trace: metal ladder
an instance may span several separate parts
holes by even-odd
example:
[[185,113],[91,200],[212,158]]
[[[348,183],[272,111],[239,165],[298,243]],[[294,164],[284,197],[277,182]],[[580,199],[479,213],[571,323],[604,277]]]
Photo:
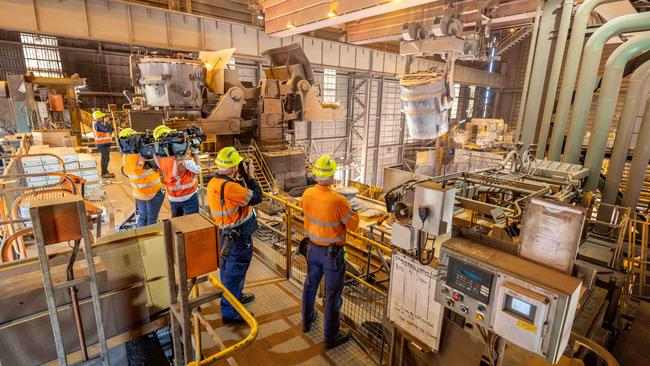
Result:
[[514,32],[508,35],[502,39],[499,43],[497,47],[497,56],[499,56],[506,52],[513,47],[518,44],[526,38],[532,33],[532,26],[527,26],[518,29]]
[[235,140],[235,146],[238,152],[247,160],[253,163],[255,167],[255,172],[254,177],[258,182],[263,191],[268,192],[279,192],[279,188],[272,174],[257,145],[253,139],[250,145],[242,145],[239,140]]

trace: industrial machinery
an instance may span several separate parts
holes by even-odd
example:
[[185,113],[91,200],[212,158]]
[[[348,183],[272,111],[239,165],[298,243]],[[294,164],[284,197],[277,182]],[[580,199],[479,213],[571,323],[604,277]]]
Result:
[[461,314],[465,319],[491,331],[522,348],[539,355],[552,363],[557,363],[566,348],[577,307],[581,286],[581,280],[519,257],[469,241],[461,239],[453,239],[443,244],[438,268],[439,273],[435,297],[437,302],[457,313]]
[[272,66],[264,71],[266,77],[256,86],[240,82],[237,70],[226,69],[226,64],[235,49],[212,52],[202,52],[198,59],[184,55],[165,56],[149,55],[145,56],[133,55],[131,59],[132,80],[136,89],[136,96],[130,98],[133,108],[129,111],[132,128],[138,130],[150,129],[162,122],[171,127],[180,129],[189,125],[198,125],[208,136],[256,138],[262,146],[286,144],[291,138],[294,121],[330,121],[342,117],[345,112],[336,104],[322,104],[320,87],[315,82],[312,67],[299,44],[264,51],[263,55]]
[[77,89],[86,86],[86,79],[75,74],[70,77],[48,77],[36,76],[30,73],[23,75],[16,75],[8,74],[6,82],[0,81],[0,122],[5,133],[28,132],[39,129],[71,129],[79,142],[81,137],[81,120],[80,109],[77,98]]

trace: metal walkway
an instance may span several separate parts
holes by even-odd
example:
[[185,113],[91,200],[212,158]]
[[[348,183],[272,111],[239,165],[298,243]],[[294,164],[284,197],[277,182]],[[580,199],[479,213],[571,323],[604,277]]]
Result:
[[[301,314],[301,289],[293,283],[288,281],[261,261],[256,254],[248,272],[245,291],[256,295],[256,300],[247,306],[259,323],[259,334],[256,341],[244,352],[236,354],[234,358],[219,364],[237,366],[284,365],[373,365],[373,361],[354,340],[333,350],[326,350],[323,341],[323,315],[321,309],[318,309],[318,316],[310,333],[302,333]],[[223,327],[218,306],[202,309],[203,314],[217,329],[217,334],[227,348],[241,338],[248,330],[246,325],[236,326],[228,325]],[[202,332],[203,349],[214,351],[217,347],[207,333]]]

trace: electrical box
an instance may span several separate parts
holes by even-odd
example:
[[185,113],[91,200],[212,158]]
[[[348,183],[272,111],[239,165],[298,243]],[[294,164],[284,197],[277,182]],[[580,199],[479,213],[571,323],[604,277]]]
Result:
[[396,246],[407,251],[416,249],[418,245],[419,235],[419,231],[410,226],[401,225],[401,224],[395,221],[392,225],[391,235],[392,245]]
[[420,183],[415,187],[413,215],[412,224],[414,228],[436,236],[446,234],[451,232],[454,207],[454,203],[457,189],[453,188],[444,188],[439,184],[432,182]]
[[31,201],[30,212],[32,221],[39,219],[42,226],[42,239],[44,245],[49,245],[69,241],[82,239],[83,235],[81,225],[81,217],[85,218],[86,214],[85,207],[82,198],[78,196],[62,197]]
[[217,270],[220,262],[218,257],[220,252],[217,242],[217,226],[209,219],[200,214],[191,214],[191,215],[176,217],[171,219],[171,225],[175,252],[179,242],[182,241],[182,247],[184,247],[184,253],[175,253],[174,258],[175,262],[184,261],[186,269],[186,278],[189,279],[201,276]]
[[567,346],[576,311],[581,287],[581,280],[551,268],[536,263],[520,257],[460,238],[454,238],[442,244],[438,270],[439,274],[435,297],[440,304],[465,317],[467,321],[486,327],[513,344],[543,357],[551,363],[557,363]]

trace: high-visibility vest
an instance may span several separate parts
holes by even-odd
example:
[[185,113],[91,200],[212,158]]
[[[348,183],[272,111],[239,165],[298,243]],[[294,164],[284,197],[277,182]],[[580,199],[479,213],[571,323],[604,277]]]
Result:
[[302,205],[304,213],[304,228],[311,241],[315,244],[323,246],[327,246],[331,244],[344,245],[346,237],[346,230],[353,230],[357,228],[359,223],[359,217],[357,213],[352,210],[348,201],[341,195],[337,193],[328,186],[317,185],[304,191],[302,198]]
[[123,154],[122,157],[123,170],[129,179],[132,190],[133,197],[138,200],[147,201],[153,198],[163,186],[159,174],[151,168],[147,169],[143,169],[144,163],[144,158],[138,154]]
[[198,185],[198,181],[194,173],[186,169],[182,175],[178,175],[178,164],[182,164],[182,161],[178,161],[173,157],[164,157],[157,160],[158,164],[163,174],[164,183],[171,202],[182,202],[188,199],[197,191]]
[[[208,184],[206,196],[208,205],[215,220],[216,225],[221,228],[231,228],[239,226],[254,216],[252,209],[248,204],[253,196],[253,191],[248,189],[237,182],[217,177],[213,177]],[[223,202],[220,200],[223,196]]]
[[95,143],[96,145],[101,144],[105,144],[113,142],[112,138],[111,133],[107,132],[100,132],[95,129],[95,123],[93,123],[93,127]]

